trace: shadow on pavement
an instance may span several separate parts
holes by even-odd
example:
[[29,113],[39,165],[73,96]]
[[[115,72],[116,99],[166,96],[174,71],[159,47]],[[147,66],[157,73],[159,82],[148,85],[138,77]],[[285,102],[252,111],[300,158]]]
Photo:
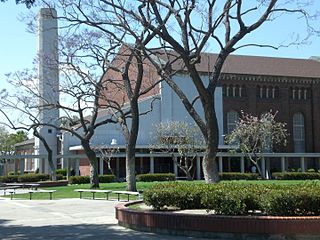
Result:
[[[39,226],[37,227],[33,226],[11,225],[7,225],[10,221],[8,220],[0,219],[0,239],[3,240],[46,240],[61,240],[92,239],[96,240],[105,239],[115,240],[120,239],[135,239],[139,240],[150,239],[186,239],[186,237],[182,237],[155,234],[151,233],[144,233],[131,230],[127,229],[121,227],[116,224],[96,224],[63,225],[45,226]],[[189,239],[195,239],[194,237]]]

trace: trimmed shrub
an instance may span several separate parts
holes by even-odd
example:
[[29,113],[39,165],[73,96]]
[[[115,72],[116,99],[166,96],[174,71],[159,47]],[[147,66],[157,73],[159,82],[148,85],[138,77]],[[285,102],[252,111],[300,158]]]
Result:
[[219,173],[220,179],[221,180],[257,180],[259,176],[257,173],[248,173],[230,172],[225,172],[223,173]]
[[61,174],[57,174],[56,177],[56,178],[58,181],[60,180],[64,180],[67,178]]
[[102,183],[107,183],[114,182],[116,177],[113,175],[99,175],[99,182]]
[[203,184],[191,184],[174,182],[170,183],[162,184],[158,184],[151,188],[144,191],[144,202],[148,205],[158,210],[168,208],[168,207],[182,209],[195,209],[204,208],[201,202],[201,197],[204,191],[208,191],[208,189],[212,186]]
[[0,176],[0,182],[5,183],[11,183],[18,182],[18,175],[9,175],[7,176]]
[[90,177],[88,176],[73,176],[69,177],[69,183],[72,184],[85,184],[90,183]]
[[[69,183],[72,184],[86,184],[90,183],[90,177],[88,176],[71,176],[69,179]],[[115,176],[113,175],[99,175],[99,182],[102,183],[109,183],[114,181],[115,180]]]
[[319,187],[308,185],[303,186],[305,187],[297,188],[297,186],[292,187],[292,186],[285,188],[272,191],[266,196],[263,202],[263,209],[266,214],[271,215],[290,216],[305,215],[303,216],[312,215],[320,215],[320,208],[319,210],[320,203],[320,192]]
[[272,174],[273,178],[277,179],[278,180],[307,180],[320,179],[320,173],[318,172],[276,172]]
[[307,183],[296,185],[273,185],[247,184],[221,183],[212,185],[199,183],[187,183],[176,182],[163,184],[159,184],[145,191],[144,196],[145,203],[157,210],[168,209],[192,209],[196,208],[200,209],[213,210],[215,214],[228,215],[239,215],[262,214],[285,216],[306,215],[320,215],[320,181],[308,181]]
[[19,175],[18,178],[18,182],[33,182],[46,181],[50,179],[50,175],[48,174],[26,174],[24,175]]
[[57,176],[59,174],[63,176],[67,176],[67,169],[57,169],[56,172]]
[[29,182],[33,182],[46,181],[50,179],[50,175],[48,174],[36,174],[31,173],[27,174],[21,175],[16,175],[4,176],[0,177],[0,182],[7,183],[22,182],[20,183]]
[[175,181],[175,175],[172,173],[150,173],[148,174],[142,174],[136,175],[136,181],[146,182],[161,181]]

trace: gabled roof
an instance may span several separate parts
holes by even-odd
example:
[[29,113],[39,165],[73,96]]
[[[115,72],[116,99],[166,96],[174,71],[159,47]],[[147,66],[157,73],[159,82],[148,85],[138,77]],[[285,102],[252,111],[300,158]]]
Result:
[[24,146],[29,145],[34,145],[35,143],[35,138],[30,138],[32,139],[28,139],[22,142],[18,143],[15,144],[14,147]]

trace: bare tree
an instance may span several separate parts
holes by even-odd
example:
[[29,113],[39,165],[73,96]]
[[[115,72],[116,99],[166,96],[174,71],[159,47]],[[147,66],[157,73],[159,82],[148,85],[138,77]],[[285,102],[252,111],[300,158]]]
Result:
[[154,152],[159,151],[165,152],[171,154],[172,158],[175,163],[185,174],[188,180],[192,180],[192,176],[191,171],[194,166],[194,161],[198,153],[202,152],[203,143],[203,139],[200,131],[198,126],[181,121],[170,121],[161,123],[155,125],[156,132],[155,136],[156,138],[154,142],[150,147]]

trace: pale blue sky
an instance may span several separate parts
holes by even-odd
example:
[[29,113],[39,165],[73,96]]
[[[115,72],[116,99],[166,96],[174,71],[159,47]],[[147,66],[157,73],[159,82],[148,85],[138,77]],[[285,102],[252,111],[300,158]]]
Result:
[[[27,13],[28,11],[24,5],[15,5],[13,0],[9,0],[8,2],[0,4],[0,78],[1,84],[0,89],[6,86],[6,79],[4,75],[6,73],[24,69],[22,68],[32,67],[32,62],[36,53],[37,43],[35,35],[31,34],[26,31],[26,24],[18,20],[20,13]],[[320,55],[320,37],[312,37],[309,45],[295,46],[278,50],[259,48],[247,48],[237,52],[238,54],[249,55],[271,56],[276,57],[307,58]],[[303,26],[299,21],[294,18],[287,18],[286,20],[276,24],[267,25],[262,28],[251,36],[254,40],[259,39],[263,42],[281,43],[285,41],[290,41],[290,32],[295,31],[305,33]],[[320,1],[315,1],[317,5],[315,8],[320,9]]]

